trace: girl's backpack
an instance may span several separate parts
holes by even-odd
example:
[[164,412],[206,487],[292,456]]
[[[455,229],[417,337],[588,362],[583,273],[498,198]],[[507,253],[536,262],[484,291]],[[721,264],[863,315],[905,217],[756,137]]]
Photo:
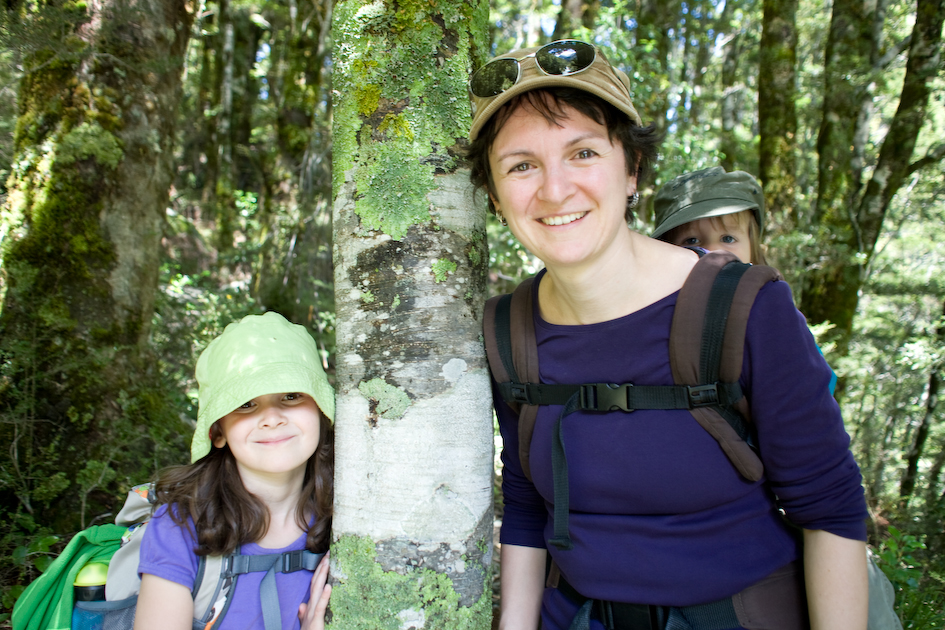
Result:
[[[153,508],[154,499],[152,483],[132,487],[114,525],[93,526],[78,533],[45,572],[30,584],[17,601],[12,614],[12,630],[129,630],[133,628],[137,597],[140,587],[138,568],[141,541]],[[280,610],[274,573],[287,573],[303,569],[313,571],[323,556],[303,549],[280,554],[254,555],[201,556],[193,590],[195,617],[193,627],[198,630],[216,626],[226,614],[239,575],[252,572],[268,572],[259,588],[266,630],[277,630],[281,627]],[[105,601],[74,601],[73,584],[80,570],[89,562],[108,563]]]

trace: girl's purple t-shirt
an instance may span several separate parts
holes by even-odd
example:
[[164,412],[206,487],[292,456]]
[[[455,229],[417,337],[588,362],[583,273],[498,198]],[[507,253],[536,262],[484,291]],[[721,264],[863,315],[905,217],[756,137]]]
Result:
[[[775,508],[774,493],[793,524],[810,529],[823,529],[847,538],[865,540],[867,515],[859,471],[848,449],[849,443],[837,405],[827,389],[831,374],[784,282],[766,284],[754,303],[748,325],[741,385],[748,398],[766,478],[752,484],[739,475],[716,442],[686,410],[646,410],[600,413],[578,411],[564,418],[562,428],[569,471],[571,551],[548,548],[564,576],[583,595],[604,600],[676,606],[700,604],[731,596],[799,556],[798,533],[785,523]],[[536,301],[535,318],[541,380],[546,383],[632,383],[640,385],[672,385],[668,343],[677,294],[672,295],[618,320],[583,326],[554,326],[541,319]],[[562,407],[540,406],[530,449],[533,483],[524,478],[518,455],[518,418],[494,389],[495,405],[504,442],[503,488],[505,503],[501,543],[543,548],[553,534],[552,427]]]
[[[192,536],[192,526],[186,530],[178,526],[167,513],[168,506],[161,505],[149,523],[142,539],[139,564],[139,574],[151,574],[185,586],[189,589],[193,588],[199,561],[193,550],[195,545]],[[232,600],[219,630],[265,630],[259,594],[259,589],[264,573],[256,572],[239,576]],[[308,602],[313,571],[300,570],[292,573],[277,573],[276,578],[283,629],[300,628],[298,614],[299,604]],[[281,549],[266,549],[252,543],[242,545],[241,553],[249,555],[263,555],[305,549],[306,537],[304,533],[293,544]]]

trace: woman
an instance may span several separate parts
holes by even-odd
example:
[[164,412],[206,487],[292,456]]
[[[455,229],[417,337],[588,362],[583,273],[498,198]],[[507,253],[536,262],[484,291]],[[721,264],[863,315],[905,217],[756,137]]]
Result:
[[[501,629],[577,627],[592,609],[591,628],[605,628],[597,617],[613,613],[618,619],[605,627],[723,630],[753,625],[733,597],[770,576],[784,573],[803,555],[811,627],[816,629],[866,628],[865,506],[858,470],[850,454],[838,408],[827,392],[829,374],[783,281],[762,288],[750,314],[741,384],[748,397],[766,478],[752,484],[739,476],[714,440],[683,410],[570,414],[561,424],[570,473],[569,550],[548,545],[553,529],[551,428],[562,408],[540,406],[530,449],[531,482],[518,459],[517,415],[496,395],[495,404],[504,441]],[[643,127],[630,98],[629,80],[591,44],[570,40],[501,55],[473,75],[474,112],[469,156],[474,184],[487,190],[491,208],[526,248],[546,264],[535,281],[535,328],[543,383],[672,384],[667,345],[676,295],[699,257],[693,252],[629,231],[626,218],[638,199],[638,185],[657,149],[653,128]],[[779,515],[772,492],[795,525],[803,528],[803,544]],[[705,603],[726,613],[714,620],[695,614]],[[550,583],[561,573],[557,588],[545,588],[547,550],[553,561]]]

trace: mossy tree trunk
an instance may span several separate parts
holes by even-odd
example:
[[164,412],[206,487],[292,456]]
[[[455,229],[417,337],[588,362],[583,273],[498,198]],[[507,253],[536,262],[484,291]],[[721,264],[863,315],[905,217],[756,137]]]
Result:
[[[796,78],[796,57],[797,35],[796,22],[797,0],[764,0],[763,29],[760,47],[760,69],[758,83],[759,99],[759,174],[765,190],[769,240],[792,235],[799,225],[796,200],[797,93]],[[771,262],[789,276],[798,270],[799,264],[795,246],[774,247]]]
[[945,0],[918,0],[916,21],[910,41],[908,60],[897,111],[891,121],[868,181],[864,182],[864,160],[858,155],[864,115],[865,86],[852,84],[853,77],[864,76],[857,68],[871,67],[878,72],[875,50],[880,46],[871,43],[876,31],[872,17],[863,13],[865,4],[845,1],[835,3],[826,61],[824,120],[818,142],[820,185],[815,218],[819,241],[815,258],[805,278],[800,310],[814,323],[831,322],[836,326],[831,335],[839,354],[846,354],[859,295],[890,203],[909,175],[917,169],[941,160],[945,145],[934,145],[929,154],[913,162],[913,151],[927,118],[932,83],[940,70]]
[[489,577],[492,528],[492,428],[489,378],[481,341],[481,316],[488,263],[483,199],[474,199],[459,157],[470,120],[467,80],[472,58],[486,49],[487,3],[462,0],[386,1],[343,0],[335,6],[333,23],[334,105],[333,208],[337,349],[336,486],[332,554],[333,594],[331,627],[347,630],[383,628],[490,628],[491,616]]
[[740,112],[740,103],[745,87],[740,78],[739,65],[741,50],[742,31],[733,29],[733,9],[732,2],[726,2],[718,21],[718,32],[726,34],[722,48],[723,60],[721,70],[721,99],[720,112],[721,124],[719,140],[719,153],[720,165],[728,171],[736,170],[736,164],[740,163],[744,149],[737,132]]
[[130,477],[139,482],[168,454],[154,448],[182,428],[164,406],[157,366],[148,351],[148,338],[158,280],[161,238],[172,168],[173,124],[178,106],[181,66],[192,17],[185,0],[118,0],[95,3],[55,3],[55,7],[10,7],[8,16],[40,29],[44,23],[57,22],[64,46],[55,41],[38,43],[27,59],[19,92],[14,164],[3,214],[3,267],[5,290],[0,326],[0,443],[4,444],[0,477],[1,519],[24,518],[51,525],[62,531],[85,525],[88,515],[100,514]]

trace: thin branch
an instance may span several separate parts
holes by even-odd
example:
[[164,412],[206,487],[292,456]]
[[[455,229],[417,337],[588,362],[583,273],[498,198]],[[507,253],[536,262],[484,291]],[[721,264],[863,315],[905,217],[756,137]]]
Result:
[[893,60],[904,52],[911,44],[912,37],[911,34],[886,51],[886,54],[879,58],[874,65],[874,70],[885,70],[888,65],[892,63]]
[[924,167],[934,164],[942,160],[945,155],[945,143],[941,144],[933,145],[923,158],[921,158],[907,167],[906,173],[910,175]]

